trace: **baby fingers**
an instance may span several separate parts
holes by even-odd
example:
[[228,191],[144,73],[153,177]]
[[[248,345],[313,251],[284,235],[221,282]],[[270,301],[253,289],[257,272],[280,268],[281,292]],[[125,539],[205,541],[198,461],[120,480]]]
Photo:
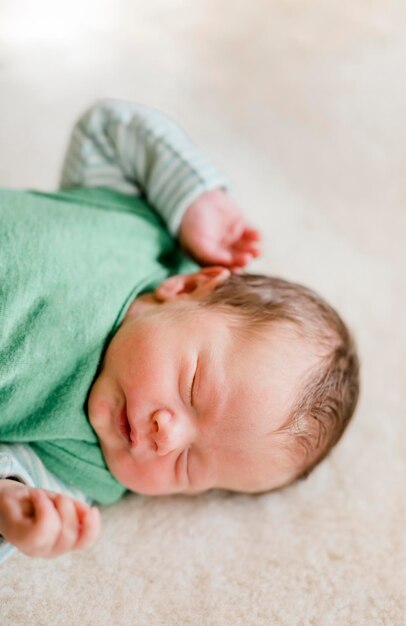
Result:
[[258,257],[261,253],[259,245],[257,241],[249,242],[242,240],[234,244],[231,251],[232,257],[233,265],[238,266],[243,266],[247,264],[254,258]]
[[33,557],[52,558],[74,549],[83,549],[89,547],[95,540],[99,533],[101,524],[99,511],[66,495],[29,488],[24,491],[20,489],[18,493],[3,494],[0,503],[0,512],[2,531],[6,539],[26,555]]
[[254,228],[246,227],[243,234],[243,238],[247,240],[255,241],[259,241],[261,240],[261,236],[260,232],[256,229]]
[[259,254],[261,243],[261,239],[259,233],[257,233],[258,236],[254,235],[250,235],[245,232],[238,241],[235,241],[233,245],[233,249],[244,252],[249,252],[255,255],[257,253]]
[[233,251],[232,256],[232,260],[231,264],[233,268],[239,268],[243,267],[249,263],[252,259],[254,255],[255,254],[253,254],[249,252],[239,252]]
[[54,544],[59,534],[61,525],[57,514],[52,503],[48,498],[41,490],[31,489],[29,498],[31,505],[31,510],[28,516],[23,509],[24,501],[16,499],[10,496],[8,501],[8,505],[11,516],[14,518],[10,532],[6,532],[6,538],[25,554],[28,556],[33,556],[46,557]]
[[52,556],[56,556],[70,550],[86,549],[92,545],[98,536],[101,528],[101,521],[99,511],[95,508],[91,508],[83,502],[66,497],[61,494],[57,494],[54,498],[54,505],[59,514],[62,526],[60,534],[52,552]]
[[101,529],[101,519],[99,510],[93,507],[92,508],[86,507],[86,509],[80,516],[80,530],[76,544],[74,549],[85,549],[91,546],[97,538]]
[[53,504],[60,521],[60,530],[55,542],[50,552],[49,556],[52,557],[58,556],[75,548],[80,532],[80,524],[77,513],[75,503],[71,498],[62,494],[57,494],[53,499]]

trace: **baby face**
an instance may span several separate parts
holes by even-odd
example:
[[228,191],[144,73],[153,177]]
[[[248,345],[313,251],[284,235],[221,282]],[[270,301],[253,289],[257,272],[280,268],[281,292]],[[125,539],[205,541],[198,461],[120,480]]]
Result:
[[107,464],[115,477],[129,489],[142,494],[193,494],[216,488],[250,492],[275,488],[292,480],[297,472],[297,463],[286,451],[287,435],[279,430],[284,426],[301,381],[309,366],[308,348],[289,327],[281,324],[272,328],[265,337],[244,334],[228,323],[226,313],[210,308],[198,308],[192,298],[158,303],[152,295],[142,297],[130,310],[108,347],[98,376],[92,388],[88,405],[90,421],[99,438]]

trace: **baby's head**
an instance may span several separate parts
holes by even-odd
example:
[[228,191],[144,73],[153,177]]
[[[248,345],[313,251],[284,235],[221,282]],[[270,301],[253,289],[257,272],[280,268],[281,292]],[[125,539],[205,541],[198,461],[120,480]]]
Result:
[[136,299],[109,345],[89,398],[89,418],[99,437],[107,464],[119,481],[133,491],[154,495],[174,493],[193,494],[213,488],[258,492],[278,488],[306,475],[321,461],[340,438],[354,411],[358,395],[358,360],[352,339],[343,321],[327,303],[308,288],[277,278],[246,274],[232,274],[224,268],[210,267],[191,275],[174,276],[160,285],[155,292]]
[[[243,320],[244,333],[260,336],[267,347],[272,348],[272,338],[278,336],[286,342],[285,347],[293,352],[299,351],[304,368],[295,385],[289,389],[289,408],[285,414],[283,427],[279,429],[288,461],[292,460],[293,480],[307,475],[328,453],[341,437],[355,410],[359,393],[359,363],[354,342],[344,322],[335,310],[315,292],[302,285],[279,278],[252,274],[239,275],[233,274],[203,301],[208,306],[232,307]],[[292,362],[285,361],[283,365],[288,369],[295,366],[292,352]]]

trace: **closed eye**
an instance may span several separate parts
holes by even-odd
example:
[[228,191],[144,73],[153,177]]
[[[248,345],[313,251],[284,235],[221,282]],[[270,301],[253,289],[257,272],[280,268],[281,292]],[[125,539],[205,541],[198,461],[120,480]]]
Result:
[[196,366],[193,378],[191,383],[188,389],[188,396],[191,406],[193,406],[193,390],[196,377],[197,368],[197,364]]

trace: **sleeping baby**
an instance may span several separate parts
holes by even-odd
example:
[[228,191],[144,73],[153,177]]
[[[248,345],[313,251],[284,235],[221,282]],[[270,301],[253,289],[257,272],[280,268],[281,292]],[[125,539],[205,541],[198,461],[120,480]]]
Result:
[[75,126],[63,168],[60,189],[54,193],[8,190],[0,191],[0,510],[0,558],[17,548],[26,555],[49,558],[92,545],[101,530],[98,504],[114,504],[128,491],[144,494],[199,494],[212,488],[251,493],[277,489],[309,474],[341,437],[356,407],[359,386],[357,355],[351,335],[338,313],[311,289],[279,278],[242,272],[244,267],[260,252],[260,234],[248,225],[227,191],[227,181],[171,120],[152,109],[121,101],[103,100],[89,109]]

